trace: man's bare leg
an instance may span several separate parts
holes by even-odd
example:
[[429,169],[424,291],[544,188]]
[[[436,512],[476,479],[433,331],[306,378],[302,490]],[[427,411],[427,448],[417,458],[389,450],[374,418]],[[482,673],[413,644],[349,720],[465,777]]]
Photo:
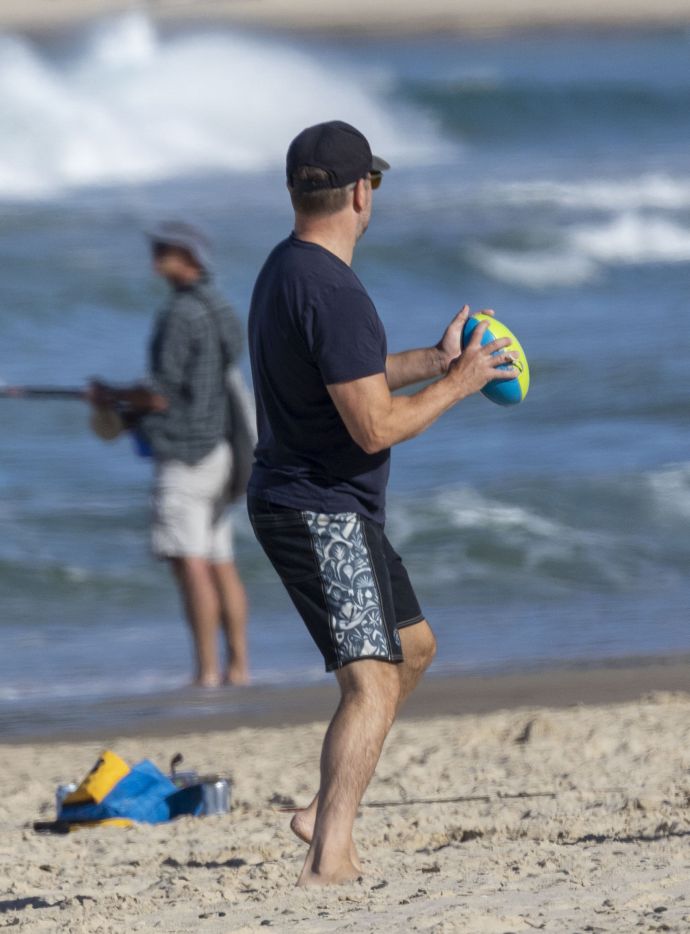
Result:
[[[399,630],[405,660],[395,667],[399,680],[400,690],[396,716],[404,702],[414,689],[433,659],[436,649],[435,637],[427,621],[423,620],[419,623]],[[310,845],[312,839],[319,798],[318,791],[307,808],[296,810],[289,826],[298,838]],[[352,852],[353,863],[361,869],[353,843]]]
[[220,601],[221,617],[224,628],[228,658],[225,681],[234,685],[248,685],[250,680],[249,675],[247,640],[247,598],[245,589],[235,564],[229,561],[216,563],[211,565]]
[[217,641],[219,624],[220,608],[214,579],[209,562],[205,558],[193,557],[172,557],[170,561],[174,575],[177,580],[186,616],[193,638],[196,660],[196,674],[195,683],[204,687],[214,687],[220,684],[220,674]]
[[397,668],[400,680],[400,700],[396,716],[405,701],[414,690],[436,654],[436,640],[431,628],[425,619],[418,623],[399,630],[402,645],[404,660]]
[[341,701],[326,733],[321,754],[321,780],[316,818],[311,845],[297,885],[328,885],[354,880],[360,873],[351,858],[352,830],[358,807],[378,761],[383,744],[393,722],[399,698],[399,678],[394,665],[369,659],[353,662],[336,673],[341,690]]

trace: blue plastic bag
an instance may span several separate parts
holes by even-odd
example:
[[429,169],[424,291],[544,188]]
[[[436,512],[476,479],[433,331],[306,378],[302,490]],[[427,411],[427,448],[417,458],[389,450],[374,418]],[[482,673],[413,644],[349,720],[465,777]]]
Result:
[[175,800],[180,791],[171,780],[167,777],[149,760],[143,760],[132,767],[129,773],[119,780],[112,789],[101,801],[79,804],[63,804],[58,815],[59,820],[74,823],[110,820],[118,818],[154,824],[164,822],[181,813],[194,813],[193,809],[183,811]]

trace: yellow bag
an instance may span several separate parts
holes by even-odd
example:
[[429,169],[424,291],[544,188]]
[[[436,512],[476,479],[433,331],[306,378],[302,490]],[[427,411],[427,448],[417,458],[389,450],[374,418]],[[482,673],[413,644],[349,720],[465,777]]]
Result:
[[[63,805],[100,803],[123,777],[130,773],[131,769],[124,760],[110,750],[105,750],[76,790],[72,792],[63,799]],[[91,822],[87,821],[72,824],[71,829],[93,826],[97,824],[101,826],[132,826],[135,822],[126,818],[110,818],[103,820]]]
[[99,803],[105,798],[120,780],[130,773],[131,769],[124,760],[110,750],[105,750],[101,755],[93,767],[75,791],[66,796],[63,801],[64,805]]

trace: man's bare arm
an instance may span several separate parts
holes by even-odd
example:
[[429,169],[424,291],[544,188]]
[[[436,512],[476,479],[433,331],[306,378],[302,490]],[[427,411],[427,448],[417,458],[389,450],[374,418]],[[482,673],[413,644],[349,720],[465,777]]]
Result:
[[[379,374],[348,382],[328,385],[327,389],[353,440],[367,453],[373,454],[413,437],[425,430],[442,414],[462,399],[480,390],[493,379],[511,379],[517,375],[516,368],[496,369],[515,360],[515,353],[495,353],[510,345],[510,339],[503,338],[481,346],[481,339],[488,325],[485,321],[474,330],[472,339],[461,356],[452,362],[446,375],[413,395],[393,396],[386,374]],[[463,309],[461,327],[468,315],[467,309]]]
[[448,370],[440,354],[436,347],[431,347],[405,351],[388,355],[386,359],[386,379],[391,392],[395,390],[441,376]]
[[[469,308],[465,305],[452,320],[438,343],[432,347],[416,349],[388,355],[386,361],[386,378],[391,392],[404,387],[442,376],[447,373],[452,362],[460,356],[462,328],[469,315]],[[492,310],[482,310],[483,314],[494,315]]]

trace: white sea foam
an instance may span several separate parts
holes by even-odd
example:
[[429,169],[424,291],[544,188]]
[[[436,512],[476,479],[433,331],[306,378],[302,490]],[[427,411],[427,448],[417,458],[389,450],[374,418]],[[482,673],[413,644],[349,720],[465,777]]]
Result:
[[583,256],[605,263],[616,264],[676,263],[690,261],[690,229],[674,221],[660,216],[626,212],[606,223],[575,226],[569,234],[569,241]]
[[[554,208],[565,210],[572,215],[569,225],[558,219],[550,235],[544,228],[542,239],[551,239],[549,247],[536,246],[510,250],[479,243],[467,249],[467,260],[494,279],[528,288],[577,287],[595,280],[606,266],[688,262],[690,258],[690,229],[682,214],[690,207],[690,177],[675,177],[663,174],[647,174],[619,180],[593,179],[578,182],[538,181],[527,183],[515,183],[483,189],[479,193],[479,202],[523,209]],[[583,212],[595,215],[596,219],[587,221],[577,216]]]
[[566,548],[591,545],[600,540],[599,532],[576,529],[517,504],[488,498],[473,488],[444,489],[415,503],[412,508],[407,500],[398,509],[394,500],[391,505],[389,518],[394,528],[397,539],[413,541],[421,534],[432,531],[478,531],[489,537],[496,535],[523,541],[533,547],[543,542],[550,548],[562,546]]
[[99,24],[69,61],[56,61],[22,39],[0,36],[0,196],[38,196],[72,187],[162,179],[179,174],[212,170],[251,171],[282,163],[286,142],[305,125],[336,115],[357,125],[400,164],[430,158],[440,144],[429,124],[417,113],[413,133],[404,114],[396,114],[370,89],[375,77],[345,66],[328,65],[309,53],[277,40],[257,39],[225,32],[193,35],[161,40],[145,15],[134,13]]
[[19,702],[25,704],[41,700],[64,701],[74,698],[87,698],[94,699],[126,695],[142,695],[179,690],[188,684],[188,677],[182,672],[175,674],[169,674],[159,671],[144,670],[137,673],[128,672],[126,680],[120,675],[112,678],[104,677],[76,676],[63,680],[52,680],[38,679],[33,676],[26,676],[24,672],[13,682],[4,682],[0,687],[0,702]]
[[685,520],[690,516],[690,463],[670,465],[662,469],[646,473],[645,478],[657,506],[666,517],[673,517]]
[[[128,667],[126,678],[121,674],[95,677],[84,674],[73,674],[64,680],[36,678],[33,672],[19,671],[13,680],[6,679],[0,686],[0,703],[29,705],[43,701],[63,702],[73,700],[99,700],[124,696],[139,696],[176,693],[189,688],[189,675],[181,666],[180,670],[173,672],[158,669],[143,669],[135,673]],[[324,680],[323,667],[317,665],[305,668],[277,669],[259,666],[252,669],[253,684],[271,686],[314,683]],[[175,711],[174,707],[166,705],[160,711],[172,716]],[[208,697],[207,712],[215,709],[214,698]],[[49,649],[50,642],[48,638],[39,646],[43,650]],[[179,709],[186,706],[183,694]],[[199,704],[194,707],[200,713]],[[222,704],[223,695],[218,696]]]
[[471,263],[494,279],[536,290],[549,288],[554,286],[575,287],[592,281],[598,275],[598,265],[587,256],[570,251],[558,250],[509,251],[493,249],[477,244],[468,251],[468,257]]
[[575,287],[593,281],[606,266],[629,265],[642,265],[656,263],[683,263],[690,260],[690,229],[681,223],[667,217],[637,212],[625,212],[605,221],[574,225],[562,231],[554,232],[555,246],[549,249],[529,249],[508,251],[479,244],[466,251],[469,261],[488,275],[497,280],[535,289],[549,288],[554,286]]
[[656,173],[621,179],[591,179],[572,183],[548,180],[492,186],[486,196],[503,203],[518,206],[557,206],[577,211],[603,210],[608,211],[676,210],[690,208],[690,178],[677,178],[661,173]]
[[466,492],[455,492],[441,498],[437,503],[439,507],[444,503],[449,522],[455,529],[481,529],[485,531],[519,531],[535,537],[541,537],[554,539],[562,537],[564,530],[561,525],[519,506],[488,500],[475,492]]
[[644,558],[630,543],[628,532],[581,526],[543,513],[537,508],[487,496],[472,488],[443,489],[411,504],[391,502],[389,509],[390,534],[412,565],[419,560],[425,566],[426,587],[431,579],[440,589],[449,584],[456,588],[459,582],[486,582],[487,576],[499,571],[508,575],[513,571],[530,574],[530,585],[545,591],[551,586],[571,588],[573,580],[586,579],[590,585],[618,591],[629,587]]

